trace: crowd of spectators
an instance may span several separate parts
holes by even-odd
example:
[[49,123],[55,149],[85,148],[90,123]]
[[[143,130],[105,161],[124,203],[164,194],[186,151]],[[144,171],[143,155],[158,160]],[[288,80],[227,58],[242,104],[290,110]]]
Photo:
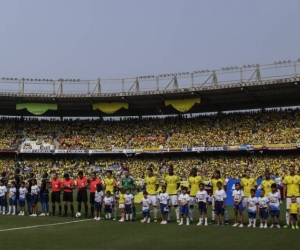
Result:
[[96,171],[99,176],[103,178],[106,170],[112,170],[116,179],[120,180],[123,168],[129,168],[132,176],[136,179],[138,184],[140,185],[145,174],[147,167],[152,166],[159,180],[163,180],[168,171],[168,169],[171,165],[175,168],[175,173],[180,176],[182,181],[186,181],[192,168],[197,168],[199,172],[205,180],[210,180],[215,169],[220,171],[223,178],[241,178],[246,168],[250,169],[252,177],[257,178],[264,176],[264,171],[269,170],[274,176],[277,172],[279,176],[283,176],[287,173],[289,166],[293,165],[300,171],[300,155],[296,152],[292,153],[288,152],[266,152],[224,153],[216,152],[218,153],[186,154],[175,154],[128,156],[69,156],[57,156],[53,155],[49,156],[31,155],[17,155],[6,154],[0,157],[0,172],[6,172],[13,173],[16,168],[20,168],[25,178],[31,172],[35,173],[37,178],[41,178],[44,172],[50,174],[55,170],[61,177],[67,172],[76,180],[78,171],[82,170],[88,177],[92,171]]
[[147,117],[139,118],[125,118],[118,120],[105,120],[101,119],[75,120],[69,119],[61,121],[55,120],[46,120],[30,119],[26,120],[2,118],[0,121],[1,126],[0,137],[0,149],[16,149],[18,145],[18,137],[20,134],[23,141],[22,148],[30,148],[30,144],[23,139],[35,141],[37,146],[45,144],[54,146],[57,149],[103,149],[108,150],[130,148],[144,149],[147,148],[179,148],[186,147],[257,145],[300,143],[300,109],[287,109],[285,110],[271,110],[240,112],[224,113],[200,115],[187,115],[159,118],[151,118]]

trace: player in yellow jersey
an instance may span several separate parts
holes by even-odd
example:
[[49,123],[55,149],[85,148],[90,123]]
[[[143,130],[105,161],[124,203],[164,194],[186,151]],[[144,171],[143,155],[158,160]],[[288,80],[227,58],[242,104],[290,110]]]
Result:
[[265,193],[265,197],[268,197],[270,193],[272,190],[271,191],[271,186],[272,184],[276,184],[276,181],[271,179],[270,177],[270,173],[267,169],[267,171],[265,171],[265,181],[264,179],[261,183],[261,188],[264,189]]
[[176,215],[176,218],[178,223],[180,222],[179,217],[178,197],[178,189],[180,185],[180,178],[176,175],[174,175],[174,170],[172,165],[171,165],[168,170],[169,173],[170,174],[165,177],[165,183],[167,187],[167,192],[170,197],[170,208],[168,216],[168,220],[170,220],[171,212],[171,206],[174,206]]
[[[241,180],[241,184],[244,192],[243,207],[246,208],[248,203],[248,201],[251,196],[251,189],[253,189],[257,190],[257,184],[256,180],[252,177],[250,176],[251,172],[249,169],[246,169],[245,172],[245,178],[244,176]],[[246,209],[244,209],[243,213],[245,216]],[[266,196],[266,191],[265,194]]]
[[289,208],[289,214],[291,222],[292,229],[299,229],[298,223],[298,219],[297,219],[299,212],[300,205],[298,204],[295,196],[292,196],[291,198],[291,202]]
[[[223,188],[225,192],[227,191],[227,187],[226,182],[222,177],[221,179],[221,175],[219,170],[215,170],[213,174],[213,176],[209,183],[211,187],[211,194],[214,194],[217,189],[218,191],[218,187],[217,183],[220,182],[221,182]],[[213,223],[215,222],[214,217],[215,219],[215,215],[214,198],[212,198],[212,218],[211,223]],[[225,207],[224,214],[225,220],[225,224],[228,224],[228,213],[226,208]]]
[[115,204],[115,198],[114,194],[116,190],[116,181],[112,176],[112,172],[111,170],[107,170],[106,173],[106,178],[104,180],[106,189],[106,193],[108,190],[113,195],[110,197],[113,197],[112,209],[113,211],[113,220],[116,220],[116,208],[114,202]]
[[190,177],[188,178],[190,190],[190,196],[189,203],[190,207],[189,211],[190,215],[190,220],[192,223],[193,219],[193,214],[196,195],[199,190],[199,184],[204,182],[201,176],[199,175],[197,175],[197,169],[195,168],[193,168],[190,173]]
[[286,221],[287,225],[283,227],[285,228],[289,227],[290,218],[289,213],[289,209],[291,202],[291,197],[294,196],[296,197],[296,201],[299,205],[300,201],[300,195],[299,191],[300,185],[300,177],[295,172],[295,168],[294,166],[290,166],[289,170],[290,172],[290,174],[284,177],[283,184],[283,199],[287,198],[286,199]]
[[[157,176],[154,175],[152,167],[148,167],[150,168],[147,168],[147,175],[145,179],[146,189],[146,190],[148,193],[148,198],[150,199],[154,214],[154,222],[157,222],[157,190],[159,186]],[[150,218],[149,219],[150,221]]]

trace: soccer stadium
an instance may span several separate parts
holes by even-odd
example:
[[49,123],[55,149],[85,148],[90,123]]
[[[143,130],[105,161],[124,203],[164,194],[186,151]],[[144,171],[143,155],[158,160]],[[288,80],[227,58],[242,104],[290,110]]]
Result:
[[[98,247],[109,249],[164,249],[195,248],[292,249],[298,249],[297,238],[299,234],[300,201],[300,60],[295,53],[295,38],[290,46],[284,46],[286,39],[280,40],[276,30],[282,30],[282,34],[292,34],[286,26],[274,26],[268,20],[263,21],[268,29],[257,25],[255,15],[243,25],[229,19],[227,12],[239,20],[240,14],[232,11],[234,3],[219,3],[223,11],[216,10],[226,25],[235,25],[235,32],[226,31],[212,20],[208,27],[204,24],[211,15],[203,14],[205,18],[193,28],[202,8],[200,2],[154,3],[147,2],[124,5],[125,1],[77,3],[72,6],[66,0],[48,5],[19,3],[5,6],[8,10],[16,9],[16,17],[0,16],[7,25],[2,36],[15,38],[3,44],[0,84],[0,228],[2,246],[7,248],[78,249],[91,249]],[[289,7],[277,2],[273,8],[279,14],[283,8],[294,17],[299,3]],[[197,27],[204,29],[212,39],[203,43],[207,51],[200,51],[199,41],[207,36],[197,34]],[[222,48],[222,53],[212,53],[220,47],[220,33],[230,47]],[[199,69],[196,63],[202,54],[211,56]],[[161,58],[152,49],[160,50],[160,45],[168,50]],[[224,59],[232,66],[222,66],[211,58]],[[196,42],[174,36],[179,30]],[[14,34],[7,33],[10,29],[21,34],[23,42]],[[165,33],[171,37],[166,46],[162,38]],[[93,73],[100,65],[103,78]],[[210,10],[213,4],[203,0],[203,6]],[[256,1],[267,13],[271,7]],[[249,3],[244,3],[243,8],[255,8]],[[179,19],[169,23],[176,12]],[[265,17],[265,13],[256,13],[257,17]],[[143,29],[153,32],[149,37]],[[55,75],[64,74],[70,76],[62,78]],[[118,13],[119,17],[111,17],[111,13]],[[18,77],[28,71],[28,77]],[[249,34],[250,26],[256,35]],[[148,18],[148,14],[161,13]],[[198,57],[192,62],[194,52]],[[249,49],[255,42],[255,50]],[[175,54],[172,45],[178,49]],[[272,22],[278,21],[271,16]]]

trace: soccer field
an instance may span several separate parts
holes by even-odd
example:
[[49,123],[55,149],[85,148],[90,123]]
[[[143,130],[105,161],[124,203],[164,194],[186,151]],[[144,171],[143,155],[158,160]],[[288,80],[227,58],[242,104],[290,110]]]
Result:
[[[7,249],[19,248],[24,249],[93,249],[101,248],[110,249],[169,249],[189,249],[193,248],[220,249],[233,249],[233,248],[246,250],[265,249],[299,249],[299,245],[297,241],[300,230],[283,229],[236,228],[232,228],[233,211],[232,207],[228,207],[229,216],[231,225],[223,227],[216,227],[212,225],[206,226],[196,226],[197,222],[192,223],[190,226],[178,226],[174,218],[175,214],[172,210],[172,221],[166,225],[160,225],[160,221],[156,223],[142,224],[139,220],[135,222],[128,222],[108,221],[104,220],[98,221],[83,218],[45,217],[32,217],[26,216],[22,217],[7,215],[0,215],[0,225],[1,245]],[[198,218],[198,214],[196,210],[193,218]],[[139,212],[138,219],[142,218],[141,212]],[[282,212],[281,221],[284,222],[284,217]],[[208,214],[210,219],[211,213],[211,209]],[[139,211],[140,205],[136,204]]]

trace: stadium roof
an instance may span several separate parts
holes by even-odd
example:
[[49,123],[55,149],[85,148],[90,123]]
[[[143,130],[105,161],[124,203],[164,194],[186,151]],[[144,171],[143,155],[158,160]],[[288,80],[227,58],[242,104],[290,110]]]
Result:
[[[59,108],[55,111],[49,110],[42,116],[59,117],[89,117],[112,116],[132,116],[182,114],[171,106],[165,106],[164,100],[172,100],[189,99],[197,97],[201,97],[201,103],[193,106],[187,113],[197,113],[242,110],[277,107],[300,106],[300,76],[297,72],[300,65],[300,58],[297,62],[286,61],[265,65],[251,65],[240,67],[228,67],[215,71],[207,70],[181,73],[139,77],[128,79],[120,79],[85,81],[70,79],[65,80],[29,79],[0,78],[0,115],[15,116],[33,116],[25,109],[16,111],[16,104],[25,103],[44,103],[57,104]],[[129,109],[121,109],[113,114],[105,114],[98,110],[92,110],[92,104],[101,102],[122,102],[129,103]],[[106,86],[114,89],[105,89]]]
[[[146,94],[127,96],[122,96],[100,97],[95,96],[91,97],[54,97],[32,96],[12,96],[0,94],[0,115],[25,116],[33,116],[26,109],[20,110],[16,110],[16,104],[21,103],[54,103],[58,104],[58,111],[47,111],[43,116],[72,117],[88,117],[111,116],[129,116],[180,114],[171,106],[165,106],[164,100],[171,99],[186,99],[198,96],[201,97],[201,103],[194,106],[188,113],[214,112],[223,111],[237,110],[292,106],[296,106],[300,105],[300,85],[296,82],[300,79],[289,80],[281,80],[275,83],[265,84],[254,83],[247,86],[245,84],[215,86],[201,90],[194,89],[193,91],[189,90],[180,91],[172,93],[150,94]],[[100,102],[129,102],[129,110],[121,109],[112,115],[108,115],[98,110],[92,110],[92,104]]]

